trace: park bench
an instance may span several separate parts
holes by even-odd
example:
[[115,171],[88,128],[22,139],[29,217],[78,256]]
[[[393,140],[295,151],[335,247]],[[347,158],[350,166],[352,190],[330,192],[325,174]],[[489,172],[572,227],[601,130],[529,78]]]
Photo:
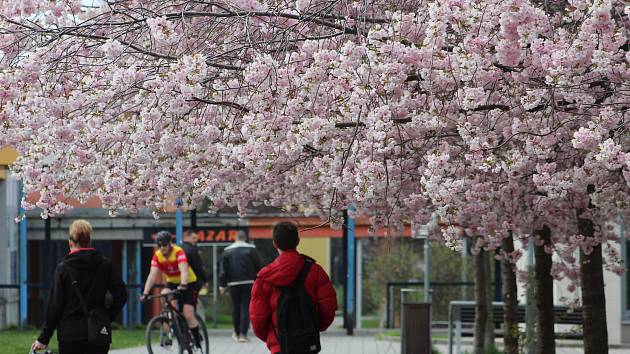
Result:
[[[467,324],[471,325],[474,324],[475,314],[475,301],[452,301],[449,303],[448,330],[448,353],[453,354],[453,323],[455,328],[455,342],[457,354],[461,354],[461,340],[463,332],[463,325]],[[582,308],[571,309],[565,306],[554,306],[554,312],[555,324],[572,325],[583,325]],[[496,327],[503,323],[504,311],[504,302],[493,302],[491,317]],[[526,313],[525,306],[520,305],[517,307],[516,320],[519,323],[526,323]],[[582,334],[573,332],[563,332],[557,334],[557,337],[576,339],[582,338]],[[467,334],[472,334],[471,326],[469,326]]]

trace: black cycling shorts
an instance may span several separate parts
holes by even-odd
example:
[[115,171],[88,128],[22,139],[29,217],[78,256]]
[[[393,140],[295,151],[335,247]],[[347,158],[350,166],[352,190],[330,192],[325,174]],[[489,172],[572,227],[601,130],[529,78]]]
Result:
[[[182,295],[178,298],[180,304],[187,304],[192,306],[196,306],[199,292],[199,287],[197,282],[193,282],[188,284],[186,290],[182,291]],[[167,283],[167,288],[173,290],[177,289],[180,284]]]

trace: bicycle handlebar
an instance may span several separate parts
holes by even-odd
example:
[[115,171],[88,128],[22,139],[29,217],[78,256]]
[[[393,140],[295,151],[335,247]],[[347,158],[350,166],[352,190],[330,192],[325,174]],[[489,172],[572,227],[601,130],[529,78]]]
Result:
[[144,302],[158,298],[165,298],[169,296],[177,296],[182,294],[182,291],[178,289],[176,289],[168,293],[156,295],[150,295],[146,296]]

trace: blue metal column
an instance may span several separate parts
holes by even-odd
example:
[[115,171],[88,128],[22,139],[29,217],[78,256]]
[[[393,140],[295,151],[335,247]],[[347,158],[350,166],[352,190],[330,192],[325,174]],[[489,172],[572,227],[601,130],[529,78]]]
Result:
[[176,221],[176,241],[177,245],[182,243],[183,233],[183,214],[181,208],[180,208],[182,204],[181,198],[177,198],[176,202],[177,208],[175,213]]
[[20,192],[19,201],[20,205],[19,212],[19,217],[21,217],[20,226],[19,260],[20,266],[20,325],[23,330],[27,324],[28,306],[28,264],[27,241],[27,221],[24,208],[23,208],[21,203],[25,196],[23,183],[21,180],[19,184]]
[[[122,258],[122,279],[125,284],[129,284],[128,260],[128,244],[127,246],[128,241],[124,239],[123,243]],[[128,327],[129,323],[129,307],[128,302],[123,306],[122,317],[123,327]]]
[[142,324],[142,304],[140,301],[140,295],[143,290],[141,287],[142,286],[141,271],[141,257],[142,241],[137,241],[135,249],[135,270],[136,268],[135,277],[135,283],[139,285],[140,287],[136,288],[137,301],[136,308],[136,320],[135,324]]
[[346,216],[347,247],[347,283],[346,302],[347,324],[346,333],[353,336],[355,307],[355,286],[356,282],[355,277],[355,219],[349,215],[353,208],[349,206]]

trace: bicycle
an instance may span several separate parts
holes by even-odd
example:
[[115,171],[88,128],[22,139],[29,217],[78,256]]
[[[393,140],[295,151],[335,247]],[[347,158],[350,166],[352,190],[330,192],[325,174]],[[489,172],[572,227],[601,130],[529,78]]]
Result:
[[173,306],[169,298],[181,295],[181,291],[175,291],[168,294],[155,295],[147,296],[145,301],[157,298],[162,298],[164,305],[160,314],[154,317],[148,322],[145,334],[149,354],[165,354],[169,353],[188,354],[209,354],[208,332],[205,324],[202,320],[199,315],[195,314],[197,320],[199,324],[199,330],[202,338],[201,348],[196,347],[193,335],[188,326],[185,318],[181,312]]

